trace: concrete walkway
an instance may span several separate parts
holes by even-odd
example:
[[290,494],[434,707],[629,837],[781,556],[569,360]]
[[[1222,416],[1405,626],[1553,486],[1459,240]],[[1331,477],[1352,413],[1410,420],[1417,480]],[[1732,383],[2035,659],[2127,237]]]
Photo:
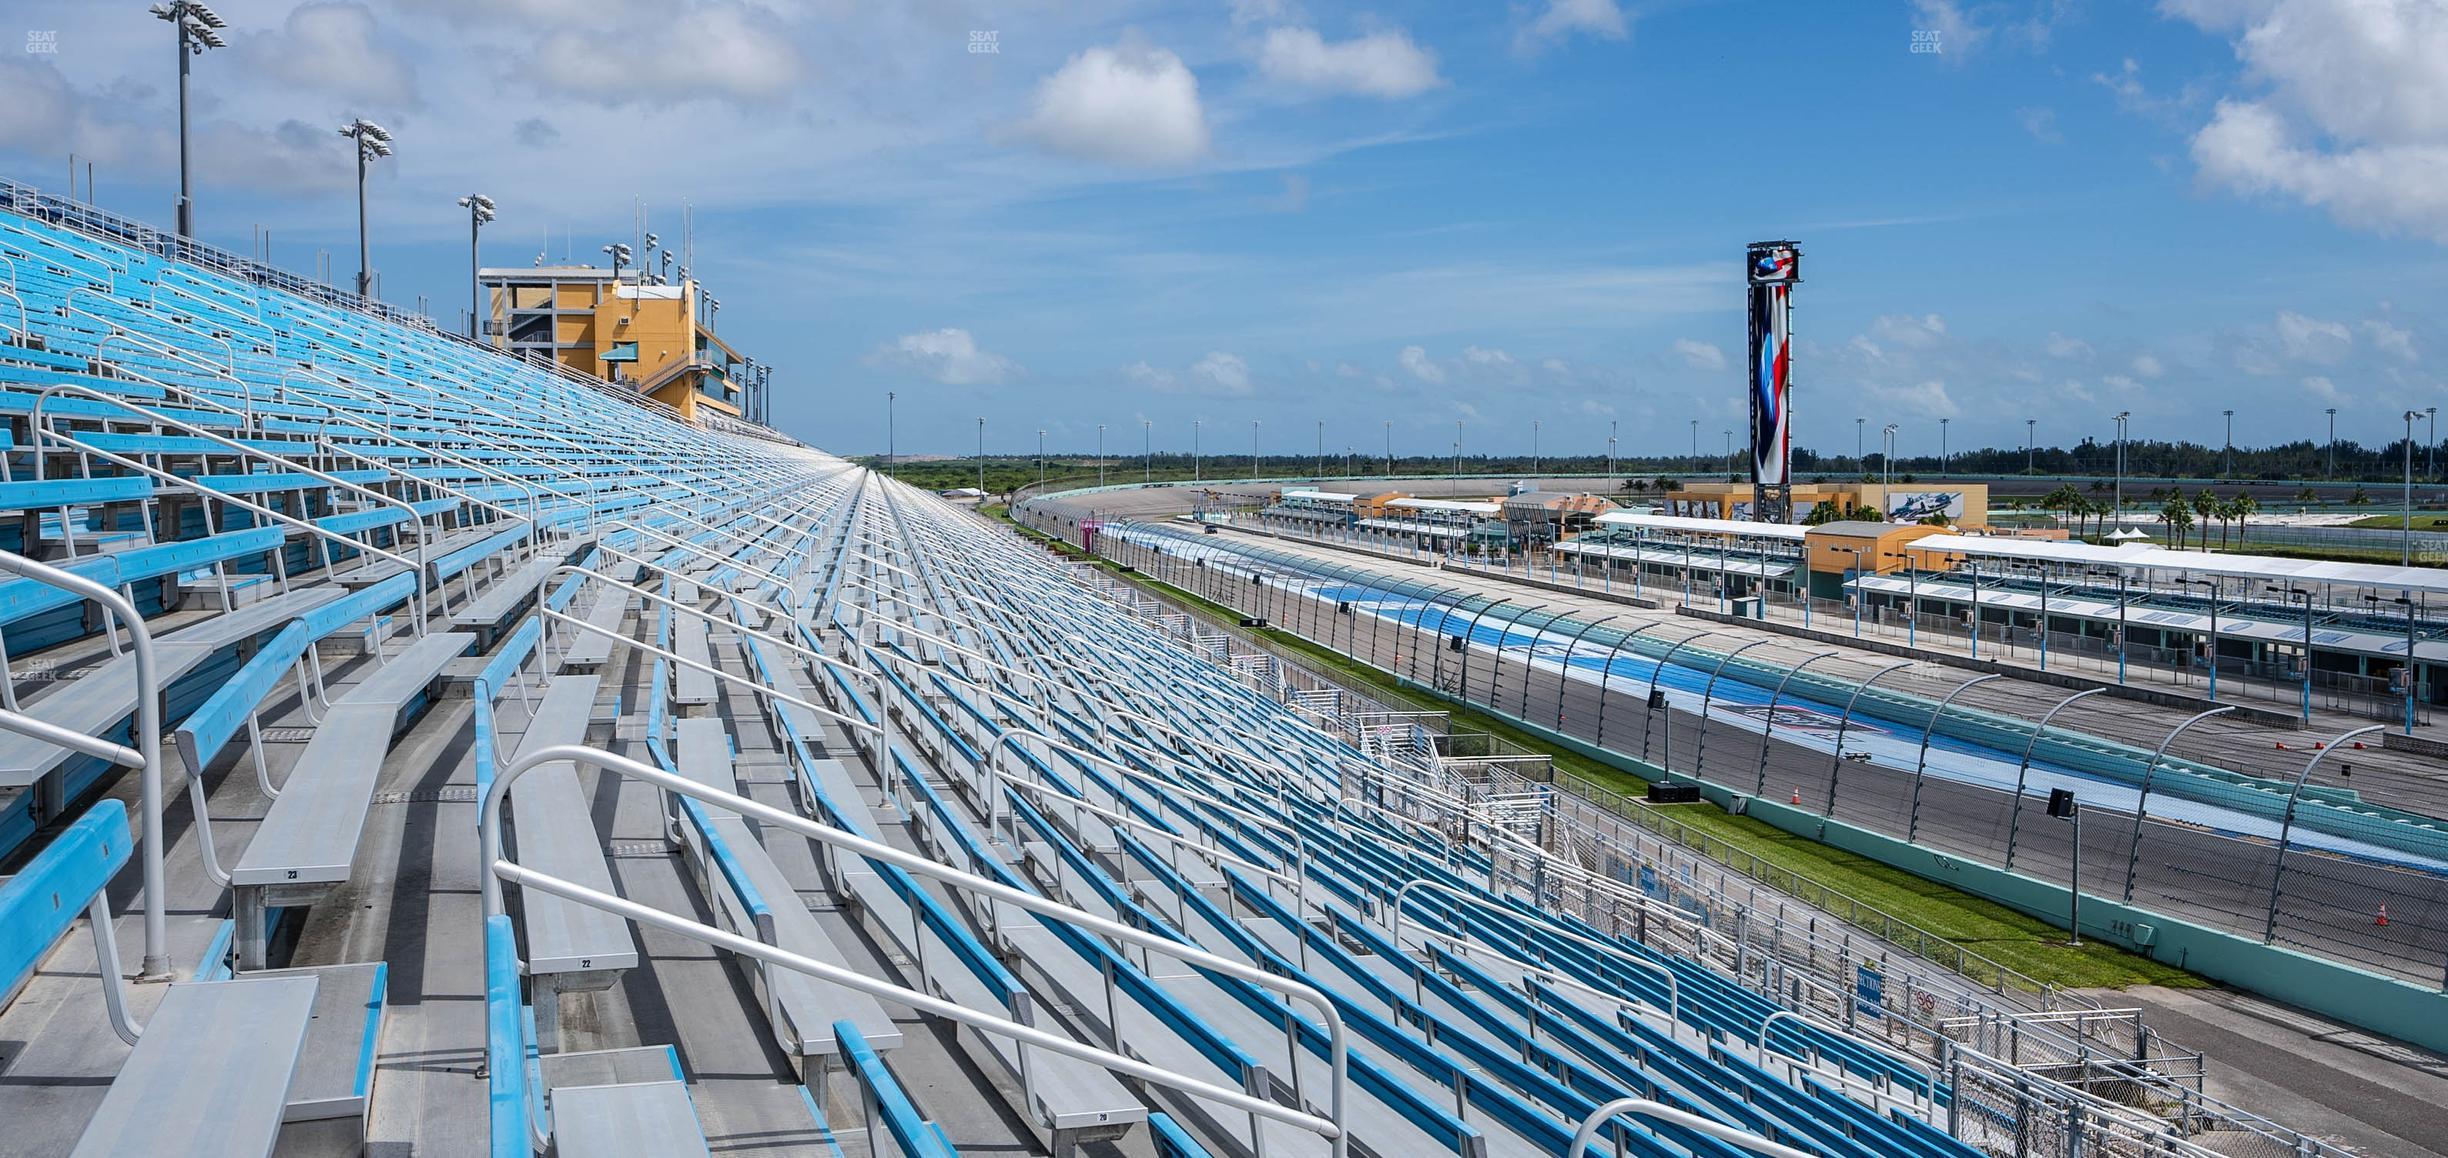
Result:
[[[2143,987],[2089,992],[2105,1005],[2140,1006],[2150,1027],[2211,1057],[2207,1093],[2299,1130],[2372,1155],[2394,1158],[2448,1158],[2448,1058],[2342,1025],[2293,1008],[2229,990],[2187,990]],[[2241,1154],[2268,1153],[2249,1145],[2232,1149]]]

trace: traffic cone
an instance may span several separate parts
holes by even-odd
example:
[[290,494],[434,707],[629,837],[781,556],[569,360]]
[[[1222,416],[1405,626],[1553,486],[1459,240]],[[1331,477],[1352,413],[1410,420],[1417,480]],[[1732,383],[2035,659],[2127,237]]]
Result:
[[2386,927],[2390,924],[2386,905],[2383,903],[2379,906],[2375,924],[2378,927]]
[[1793,805],[1798,806],[1802,803],[1800,794],[1797,787],[1791,794],[1790,803]]

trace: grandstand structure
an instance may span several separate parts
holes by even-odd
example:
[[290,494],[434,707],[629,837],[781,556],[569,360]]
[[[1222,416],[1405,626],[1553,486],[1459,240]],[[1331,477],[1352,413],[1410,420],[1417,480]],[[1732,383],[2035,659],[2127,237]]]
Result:
[[628,392],[538,366],[24,190],[0,211],[0,414],[7,418],[0,535],[0,728],[0,1154],[690,1155],[753,1148],[807,1154],[1423,1155],[1882,1156],[2342,1154],[2340,1149],[2200,1096],[2136,1019],[1918,957],[1806,905],[1745,887],[1671,842],[1623,840],[1519,762],[1441,759],[1428,720],[1386,711],[967,511],[737,419],[693,424]]

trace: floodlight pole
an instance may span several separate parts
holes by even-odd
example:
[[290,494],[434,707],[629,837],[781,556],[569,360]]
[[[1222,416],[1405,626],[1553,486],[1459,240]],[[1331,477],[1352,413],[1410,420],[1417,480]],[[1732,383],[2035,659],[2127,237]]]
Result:
[[470,219],[470,305],[468,336],[472,342],[482,337],[479,319],[480,285],[479,234],[480,227],[494,216],[493,202],[483,194],[471,194],[459,200],[459,204],[469,209]]
[[[2115,509],[2115,521],[2121,531],[2124,512],[2122,493],[2126,462],[2127,424],[2131,413],[2127,411],[2113,416],[2118,430],[2115,454],[2115,464],[2116,476],[2113,497]],[[2120,672],[2120,683],[2123,678]]]
[[370,289],[370,251],[367,228],[367,199],[366,182],[368,158],[361,139],[357,146],[357,181],[359,220],[360,268],[356,283],[356,292],[361,299],[367,297]]
[[192,200],[191,195],[189,125],[189,95],[190,59],[197,51],[191,47],[189,26],[183,16],[172,20],[177,31],[178,91],[179,194],[176,207],[176,230],[182,242],[193,238]]
[[[2411,567],[2412,501],[2413,458],[2412,426],[2417,418],[2423,417],[2422,411],[2408,410],[2404,413],[2405,435],[2403,451],[2404,475],[2401,566]],[[2410,649],[2407,658],[2409,676],[2414,657]]]
[[391,152],[389,134],[379,126],[358,117],[339,129],[339,134],[352,140],[356,152],[359,223],[360,268],[357,279],[356,292],[361,299],[370,297],[372,281],[367,221],[367,171],[370,161]]

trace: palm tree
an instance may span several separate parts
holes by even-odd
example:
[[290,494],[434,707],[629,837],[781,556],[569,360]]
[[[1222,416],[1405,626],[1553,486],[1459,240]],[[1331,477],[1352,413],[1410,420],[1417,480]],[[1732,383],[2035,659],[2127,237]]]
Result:
[[2071,523],[2083,500],[2081,494],[2069,483],[2061,483],[2058,487],[2043,496],[2039,501],[2043,509],[2062,513],[2061,522]]
[[2239,548],[2245,544],[2246,521],[2250,515],[2257,512],[2258,507],[2257,502],[2249,492],[2240,493],[2230,502],[2230,509],[2236,525],[2236,538]]
[[2204,551],[2208,550],[2207,538],[2211,521],[2220,517],[2223,506],[2222,501],[2213,493],[2206,488],[2193,496],[2191,505],[2201,527],[2201,546]]
[[2067,505],[2069,516],[2074,522],[2073,532],[2076,538],[2086,538],[2089,534],[2089,518],[2102,508],[2096,501],[2078,493],[2071,496]]
[[2181,546],[2194,518],[2192,507],[2181,498],[2171,498],[2165,501],[2160,514],[2169,529],[2170,545]]

